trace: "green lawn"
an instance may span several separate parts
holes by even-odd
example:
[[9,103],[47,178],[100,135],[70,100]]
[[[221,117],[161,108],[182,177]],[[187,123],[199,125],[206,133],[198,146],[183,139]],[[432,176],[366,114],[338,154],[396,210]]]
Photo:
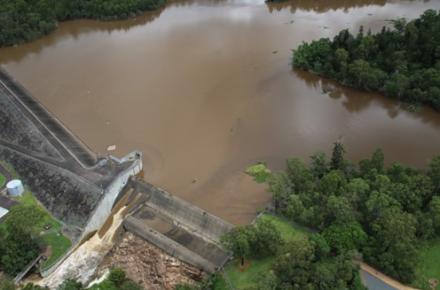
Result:
[[[239,262],[236,260],[230,262],[225,268],[225,274],[236,289],[242,289],[246,287],[251,286],[257,281],[259,277],[270,270],[274,257],[268,257],[270,258],[258,259],[253,259],[249,261],[250,263],[248,267],[243,271],[239,269]],[[280,232],[284,241],[290,241],[296,239],[305,237],[307,234],[307,230],[291,223],[279,217],[268,214],[264,214],[259,219],[270,220]],[[227,289],[225,288],[217,287],[218,290]]]
[[[35,233],[40,233],[40,236],[46,243],[51,250],[51,254],[48,258],[42,265],[42,270],[46,270],[51,266],[64,254],[68,251],[71,246],[71,242],[68,238],[61,234],[62,225],[56,220],[52,217],[53,216],[42,207],[30,191],[26,191],[22,196],[17,198],[20,204],[34,207],[36,211],[40,211],[43,213],[42,217],[39,222],[34,225],[33,229]],[[44,229],[46,225],[50,225],[50,229],[46,231]]]
[[0,160],[0,164],[11,174],[13,179],[15,179],[19,178],[19,176],[12,166],[8,163],[2,160]]
[[[440,281],[440,238],[430,242],[423,246],[420,251],[420,260],[419,264],[417,268],[416,276],[417,276],[416,280],[415,285],[423,289],[429,289],[427,282],[430,279],[436,279]],[[435,289],[440,290],[440,285]]]
[[[31,192],[27,191],[20,197],[15,199],[20,202],[20,204],[32,206],[36,209],[34,210],[43,212],[43,217],[34,225],[33,229],[36,233],[40,233],[41,238],[47,243],[51,250],[51,255],[42,265],[42,270],[46,270],[51,266],[63,255],[68,251],[71,246],[71,242],[68,238],[61,234],[62,225],[48,212],[43,208]],[[18,175],[10,164],[0,161],[1,164],[12,174],[13,178],[19,178]],[[4,182],[4,177],[0,174],[0,187]],[[50,225],[50,230],[46,231],[44,229],[45,225]],[[5,224],[0,224],[1,228]]]
[[6,181],[6,179],[1,173],[0,175],[0,188],[4,186]]
[[45,244],[50,245],[52,254],[51,255],[47,260],[43,262],[42,267],[43,270],[47,269],[55,263],[60,257],[66,253],[71,246],[71,241],[63,235],[59,233],[55,233],[53,232],[54,233],[49,233],[42,236],[42,239],[47,243]]

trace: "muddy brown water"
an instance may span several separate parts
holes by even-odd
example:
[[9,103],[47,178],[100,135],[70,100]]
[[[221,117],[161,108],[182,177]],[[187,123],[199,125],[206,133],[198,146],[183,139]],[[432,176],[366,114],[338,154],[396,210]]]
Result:
[[[377,147],[382,147],[389,162],[396,161],[424,168],[432,156],[440,153],[440,114],[425,108],[415,114],[402,110],[398,103],[377,95],[340,87],[307,73],[292,71],[290,66],[291,50],[304,41],[334,35],[340,30],[349,26],[355,32],[362,25],[377,32],[390,19],[401,17],[415,18],[427,8],[440,9],[440,1],[354,1],[302,0],[269,5],[260,0],[212,1],[182,1],[169,3],[164,9],[126,21],[102,22],[85,20],[62,23],[57,31],[37,41],[16,47],[0,49],[0,63],[44,104],[95,151],[105,153],[107,146],[116,144],[118,156],[137,148],[144,152],[145,176],[147,180],[233,223],[247,223],[269,199],[264,186],[255,184],[243,172],[245,167],[258,161],[266,161],[273,169],[282,168],[286,157],[296,156],[306,158],[317,150],[331,151],[331,143],[341,137],[348,150],[348,157],[356,160],[366,157]],[[333,93],[323,93],[327,87],[334,87]]]

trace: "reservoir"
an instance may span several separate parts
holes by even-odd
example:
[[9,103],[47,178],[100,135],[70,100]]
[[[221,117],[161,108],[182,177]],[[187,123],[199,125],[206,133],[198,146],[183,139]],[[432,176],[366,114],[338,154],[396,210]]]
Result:
[[427,9],[440,9],[440,1],[374,0],[294,0],[268,5],[262,0],[184,0],[170,2],[163,8],[126,21],[104,22],[81,20],[61,23],[56,31],[41,39],[20,46],[0,49],[0,63],[43,104],[95,151],[105,155],[107,146],[116,145],[116,155],[122,155],[134,149],[143,151],[146,180],[235,224],[245,224],[254,217],[257,210],[263,208],[270,198],[264,185],[257,185],[243,173],[247,166],[260,161],[267,162],[270,168],[281,170],[287,157],[307,158],[318,150],[329,153],[335,140],[342,139],[351,160],[367,158],[378,147],[383,149],[388,163],[396,161],[423,168],[432,157],[440,153],[440,114],[426,107],[414,113],[403,110],[399,103],[376,94],[361,92],[339,86],[330,81],[291,68],[291,50],[303,42],[322,37],[332,37],[345,27],[356,33],[362,25],[365,31],[377,31],[397,17],[416,18]]

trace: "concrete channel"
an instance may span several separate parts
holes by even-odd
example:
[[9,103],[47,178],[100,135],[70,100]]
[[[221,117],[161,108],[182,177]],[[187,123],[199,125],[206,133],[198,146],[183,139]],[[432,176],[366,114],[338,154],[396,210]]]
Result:
[[222,268],[226,262],[230,259],[231,255],[220,246],[220,237],[232,229],[232,225],[215,216],[176,197],[165,191],[150,184],[140,181],[131,181],[126,189],[142,196],[138,202],[138,206],[133,208],[129,215],[124,222],[124,228],[160,248],[169,254],[189,264],[199,268],[208,273],[212,273]]

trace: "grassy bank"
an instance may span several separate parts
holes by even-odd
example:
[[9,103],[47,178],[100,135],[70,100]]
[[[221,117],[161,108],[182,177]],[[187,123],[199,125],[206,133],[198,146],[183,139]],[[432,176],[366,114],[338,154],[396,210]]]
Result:
[[[440,239],[437,239],[428,243],[427,243],[421,247],[419,257],[420,260],[417,268],[416,275],[417,276],[414,285],[422,289],[429,289],[429,279],[436,279],[440,282]],[[440,284],[434,289],[440,290]]]
[[[235,260],[231,261],[225,268],[225,273],[227,277],[236,289],[242,289],[254,285],[263,274],[269,271],[273,262],[276,257],[268,257],[270,258],[258,259],[253,259],[248,261],[244,268],[240,268],[239,261]],[[307,235],[307,231],[300,227],[290,223],[279,217],[269,214],[265,214],[260,217],[260,219],[268,220],[272,222],[276,229],[280,231],[283,240],[287,242],[296,239],[303,238]],[[217,285],[217,290],[228,289],[221,285]]]
[[[34,233],[38,233],[42,240],[44,241],[48,248],[47,252],[48,256],[47,260],[43,262],[42,266],[42,270],[48,269],[51,266],[63,255],[66,253],[71,246],[71,241],[61,233],[62,228],[62,224],[52,217],[52,215],[43,208],[36,199],[31,192],[28,191],[23,194],[24,195],[16,199],[21,203],[17,206],[25,206],[32,207],[36,211],[38,211],[41,217],[38,222],[34,224],[32,229]],[[48,228],[47,230],[44,228]]]
[[0,173],[0,188],[4,186],[5,184],[6,178],[2,175]]

